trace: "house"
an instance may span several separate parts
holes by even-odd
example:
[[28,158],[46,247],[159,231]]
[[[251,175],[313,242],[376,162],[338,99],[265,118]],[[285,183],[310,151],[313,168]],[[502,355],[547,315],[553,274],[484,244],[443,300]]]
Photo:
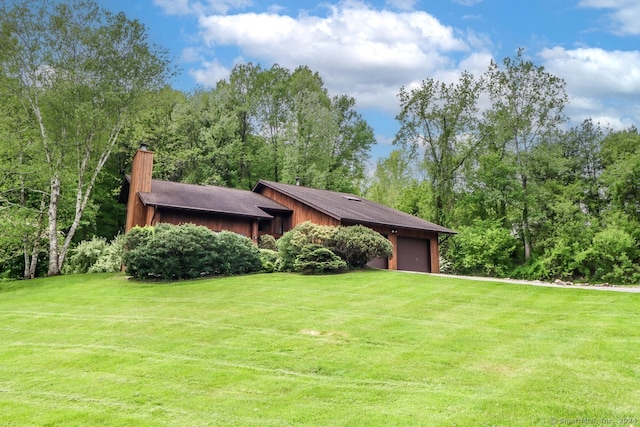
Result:
[[216,186],[194,185],[152,179],[153,153],[143,146],[134,156],[131,175],[126,177],[118,200],[127,205],[126,231],[135,226],[154,225],[160,222],[178,224],[187,222],[206,226],[214,231],[229,230],[246,236],[256,242],[261,234],[270,234],[277,238],[288,230],[305,221],[310,221],[320,225],[347,226],[360,224],[377,231],[389,239],[394,248],[392,257],[373,261],[370,265],[388,269],[439,273],[439,236],[454,234],[452,230],[352,194],[316,189],[295,185],[260,180],[252,191],[233,189]]

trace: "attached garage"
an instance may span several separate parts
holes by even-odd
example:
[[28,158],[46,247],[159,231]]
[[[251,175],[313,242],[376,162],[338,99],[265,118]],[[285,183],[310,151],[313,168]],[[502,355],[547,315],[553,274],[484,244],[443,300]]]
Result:
[[397,266],[398,270],[424,272],[430,273],[431,271],[430,240],[405,237],[397,237]]

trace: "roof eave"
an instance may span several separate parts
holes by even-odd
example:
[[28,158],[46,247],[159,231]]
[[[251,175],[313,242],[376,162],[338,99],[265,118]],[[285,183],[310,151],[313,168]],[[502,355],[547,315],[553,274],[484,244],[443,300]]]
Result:
[[214,213],[222,215],[240,217],[253,219],[257,219],[270,220],[274,218],[273,216],[265,212],[265,215],[256,215],[225,211],[208,209],[204,208],[190,207],[175,205],[159,203],[148,203],[143,200],[143,198],[140,198],[142,202],[145,206],[152,206],[160,208],[165,208],[182,210],[186,211],[201,212]]
[[383,226],[393,228],[408,230],[412,230],[432,232],[440,234],[458,234],[457,232],[448,229],[442,230],[423,227],[413,227],[405,225],[401,225],[397,224],[380,222],[364,221],[360,219],[348,218],[344,218],[340,221],[351,222],[365,225],[374,226]]

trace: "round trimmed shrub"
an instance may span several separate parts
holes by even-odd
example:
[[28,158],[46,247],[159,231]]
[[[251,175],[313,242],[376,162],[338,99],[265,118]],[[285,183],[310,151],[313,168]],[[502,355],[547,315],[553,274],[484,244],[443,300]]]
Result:
[[276,240],[273,236],[266,234],[265,235],[261,235],[258,240],[258,248],[261,249],[265,249],[273,251],[277,251],[277,247]]
[[340,272],[346,270],[347,266],[346,262],[326,247],[319,244],[310,244],[303,247],[299,254],[294,261],[294,270],[309,274],[316,274]]
[[312,244],[324,246],[330,241],[332,237],[337,231],[337,227],[329,226],[323,226],[307,221],[286,232],[277,242],[279,256],[278,271],[293,271],[297,270],[294,264],[298,256],[304,247]]
[[349,268],[355,269],[365,267],[368,262],[380,257],[390,257],[393,252],[393,244],[379,233],[372,229],[361,225],[339,227],[329,241],[327,245],[333,252],[346,262]]

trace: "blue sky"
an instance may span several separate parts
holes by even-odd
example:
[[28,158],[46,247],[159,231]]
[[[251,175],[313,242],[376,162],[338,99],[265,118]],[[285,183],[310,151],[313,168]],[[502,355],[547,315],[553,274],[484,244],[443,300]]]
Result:
[[491,59],[500,62],[522,47],[533,62],[566,81],[570,102],[566,111],[573,126],[589,117],[616,130],[640,125],[640,4],[637,0],[406,0],[348,1],[284,0],[98,0],[104,7],[114,11],[123,11],[130,18],[139,20],[147,26],[151,41],[167,48],[182,73],[171,83],[174,88],[187,91],[199,86],[213,87],[218,80],[226,78],[235,64],[245,62],[258,63],[267,68],[276,63],[292,70],[304,64],[320,74],[330,92],[351,95],[356,99],[358,109],[374,129],[378,143],[374,156],[386,155],[392,148],[390,144],[398,127],[394,118],[398,110],[397,93],[402,86],[411,88],[427,77],[453,83],[464,69],[478,75],[485,71]]

